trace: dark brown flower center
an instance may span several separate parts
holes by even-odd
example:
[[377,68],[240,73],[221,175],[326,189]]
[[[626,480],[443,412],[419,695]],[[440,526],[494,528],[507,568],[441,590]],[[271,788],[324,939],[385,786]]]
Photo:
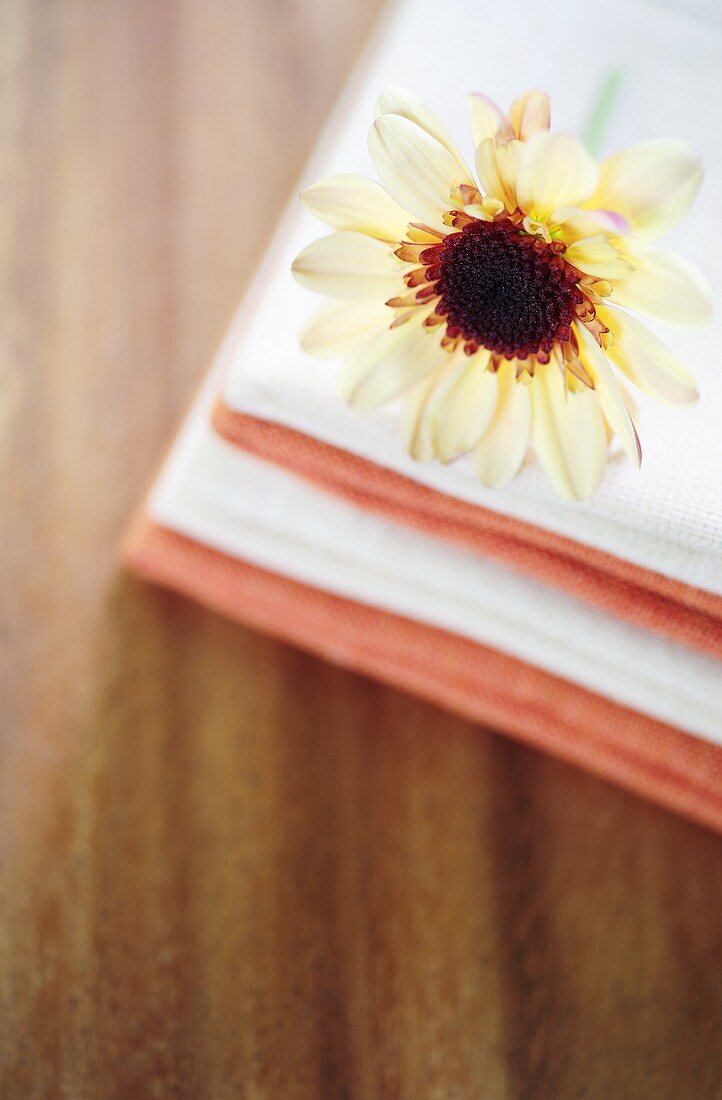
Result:
[[549,353],[557,341],[568,339],[575,305],[583,300],[576,284],[578,273],[561,258],[555,247],[526,233],[509,219],[490,222],[476,220],[444,238],[437,264],[436,292],[442,297],[435,311],[444,316],[449,336],[457,336],[505,357],[523,359],[538,352]]

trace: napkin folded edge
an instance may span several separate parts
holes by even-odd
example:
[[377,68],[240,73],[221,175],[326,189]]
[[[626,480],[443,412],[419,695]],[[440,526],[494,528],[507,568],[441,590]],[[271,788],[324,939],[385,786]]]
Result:
[[518,519],[442,493],[367,459],[284,425],[234,410],[219,398],[212,413],[212,426],[223,438],[256,457],[276,465],[361,508],[502,561],[506,565],[564,591],[606,612],[653,632],[659,633],[698,651],[722,660],[722,597],[652,571],[603,551]]
[[152,522],[144,510],[129,528],[122,550],[123,563],[139,577],[179,592],[232,619],[442,707],[572,763],[709,828],[722,833],[722,749],[554,675],[458,635],[317,589],[223,554]]

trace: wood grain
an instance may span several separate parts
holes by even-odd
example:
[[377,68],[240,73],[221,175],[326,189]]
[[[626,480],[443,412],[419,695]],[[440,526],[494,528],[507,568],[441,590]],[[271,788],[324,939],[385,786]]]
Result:
[[0,1096],[14,1098],[410,1098],[695,1100],[722,1096],[722,841],[600,782],[407,698],[252,634],[116,573],[118,539],[264,246],[275,218],[379,5],[325,0],[3,0],[0,4],[0,302],[0,555],[3,583],[0,613]]

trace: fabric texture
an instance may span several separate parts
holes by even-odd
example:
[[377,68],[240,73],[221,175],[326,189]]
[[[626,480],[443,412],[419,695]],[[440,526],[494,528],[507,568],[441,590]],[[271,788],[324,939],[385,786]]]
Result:
[[712,740],[722,741],[719,716],[722,691],[719,662],[682,644],[640,628],[485,555],[425,533],[326,492],[294,473],[260,460],[218,438],[209,428],[205,394],[190,416],[146,505],[155,522],[226,554],[331,593],[449,631],[498,650],[684,730]]
[[722,659],[722,596],[691,587],[601,551],[524,522],[443,494],[358,456],[273,422],[234,412],[219,402],[214,410],[213,423],[220,435],[249,453],[295,472],[328,492],[336,494],[359,506],[493,557],[545,582],[559,587],[603,610]]

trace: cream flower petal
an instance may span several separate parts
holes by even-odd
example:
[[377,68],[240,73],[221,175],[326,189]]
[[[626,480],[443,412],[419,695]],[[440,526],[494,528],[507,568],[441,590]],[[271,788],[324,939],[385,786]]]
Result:
[[469,169],[463,157],[448,131],[436,114],[427,106],[421,98],[399,85],[389,85],[378,97],[374,111],[374,119],[379,118],[384,115],[398,115],[415,123],[440,143],[458,163],[464,175],[469,176]]
[[517,174],[523,147],[521,142],[513,140],[499,146],[492,138],[487,138],[478,145],[476,151],[476,165],[478,175],[487,199],[496,199],[502,202],[508,210],[514,210],[517,204],[516,187]]
[[672,140],[655,140],[639,144],[610,157],[601,164],[599,184],[594,193],[589,199],[588,205],[618,211],[628,220],[634,233],[646,239],[654,239],[668,230],[679,221],[694,200],[702,180],[703,172],[699,159],[685,142]]
[[[630,417],[635,425],[639,414],[638,406],[628,386],[619,378],[615,375],[615,383],[621,395]],[[607,432],[608,442],[610,442],[613,434],[607,421]]]
[[638,467],[641,463],[642,453],[638,436],[625,402],[615,381],[613,373],[605,353],[585,326],[581,324],[574,326],[584,363],[594,377],[603,413],[627,454]]
[[[437,342],[419,327],[418,321],[414,320],[398,328],[384,331],[344,362],[338,377],[339,394],[351,405],[360,410],[372,410],[392,400],[444,365],[447,355]],[[420,310],[419,321],[424,317]]]
[[522,140],[527,140],[536,132],[549,129],[551,112],[549,95],[539,90],[530,90],[517,97],[511,105],[509,116],[516,135]]
[[486,431],[473,452],[474,466],[478,478],[486,487],[495,488],[506,483],[514,477],[521,465],[528,447],[531,427],[531,414],[530,387],[516,382],[514,363],[504,361],[497,372],[499,391],[497,406],[493,417]]
[[379,184],[360,175],[343,174],[327,178],[305,189],[301,195],[301,201],[318,218],[334,229],[360,232],[390,242],[399,242],[405,235],[409,220],[407,213],[391,199]]
[[521,209],[537,220],[545,220],[559,207],[567,205],[577,205],[588,199],[597,185],[599,171],[596,164],[579,140],[569,134],[540,131],[522,144],[516,187],[517,198]]
[[567,499],[578,500],[586,499],[594,493],[600,483],[606,464],[607,443],[600,403],[595,391],[583,388],[576,392],[566,392],[561,372],[555,362],[539,367],[529,388],[532,405],[532,436],[536,452],[556,490]]
[[449,209],[458,204],[451,196],[451,192],[461,184],[473,186],[473,181],[458,162],[438,140],[413,122],[399,115],[387,114],[377,119],[369,131],[369,151],[380,179],[391,196],[418,219],[433,227],[443,227],[442,217]]
[[583,210],[574,206],[565,206],[554,211],[549,220],[549,225],[556,231],[557,239],[568,245],[589,237],[596,237],[601,233],[608,236],[617,237],[627,232],[629,228],[624,218],[620,215],[601,210]]
[[394,317],[394,312],[379,301],[344,301],[327,301],[313,313],[301,330],[300,339],[301,346],[306,353],[319,358],[330,358],[346,355],[377,330],[388,328]]
[[699,397],[695,378],[678,357],[644,325],[620,310],[610,306],[597,308],[598,318],[611,330],[616,342],[606,351],[609,358],[639,389],[658,399],[671,404],[686,405],[695,404]]
[[515,132],[509,119],[490,98],[480,93],[473,93],[468,96],[471,114],[472,136],[476,148],[488,137],[499,143],[504,143],[515,138]]
[[506,207],[504,202],[491,196],[485,196],[480,203],[471,203],[464,206],[464,212],[472,217],[485,221],[493,221],[497,215],[502,213]]
[[481,221],[493,221],[495,217],[504,211],[505,204],[499,199],[495,199],[490,196],[486,196],[479,202],[468,202],[467,206],[463,208],[463,212],[468,214],[470,218],[477,218]]
[[435,454],[442,462],[447,463],[467,452],[480,440],[492,417],[497,403],[498,385],[495,373],[488,372],[489,353],[479,352],[472,359],[462,363],[440,384],[428,406],[426,415],[429,422],[429,435]]
[[614,304],[623,305],[664,321],[684,325],[704,325],[711,319],[712,309],[711,287],[705,277],[694,264],[667,250],[649,247],[629,255],[635,268],[630,275],[615,284],[614,293]]
[[403,283],[396,269],[398,264],[387,243],[378,241],[361,233],[337,232],[315,241],[302,250],[293,262],[292,271],[297,281],[307,288],[330,297],[356,300],[376,298],[384,300],[398,292]]
[[627,276],[632,272],[632,264],[624,259],[606,236],[599,234],[593,237],[582,239],[569,246],[564,254],[564,259],[578,269],[583,272],[601,279],[613,280]]
[[[427,405],[440,381],[444,376],[445,372],[443,363],[439,370],[415,385],[405,396],[401,421],[401,432],[405,447],[412,458],[422,462],[429,461],[435,456],[429,433],[429,421],[425,415]],[[452,369],[452,356],[447,354],[448,364],[447,371]]]

